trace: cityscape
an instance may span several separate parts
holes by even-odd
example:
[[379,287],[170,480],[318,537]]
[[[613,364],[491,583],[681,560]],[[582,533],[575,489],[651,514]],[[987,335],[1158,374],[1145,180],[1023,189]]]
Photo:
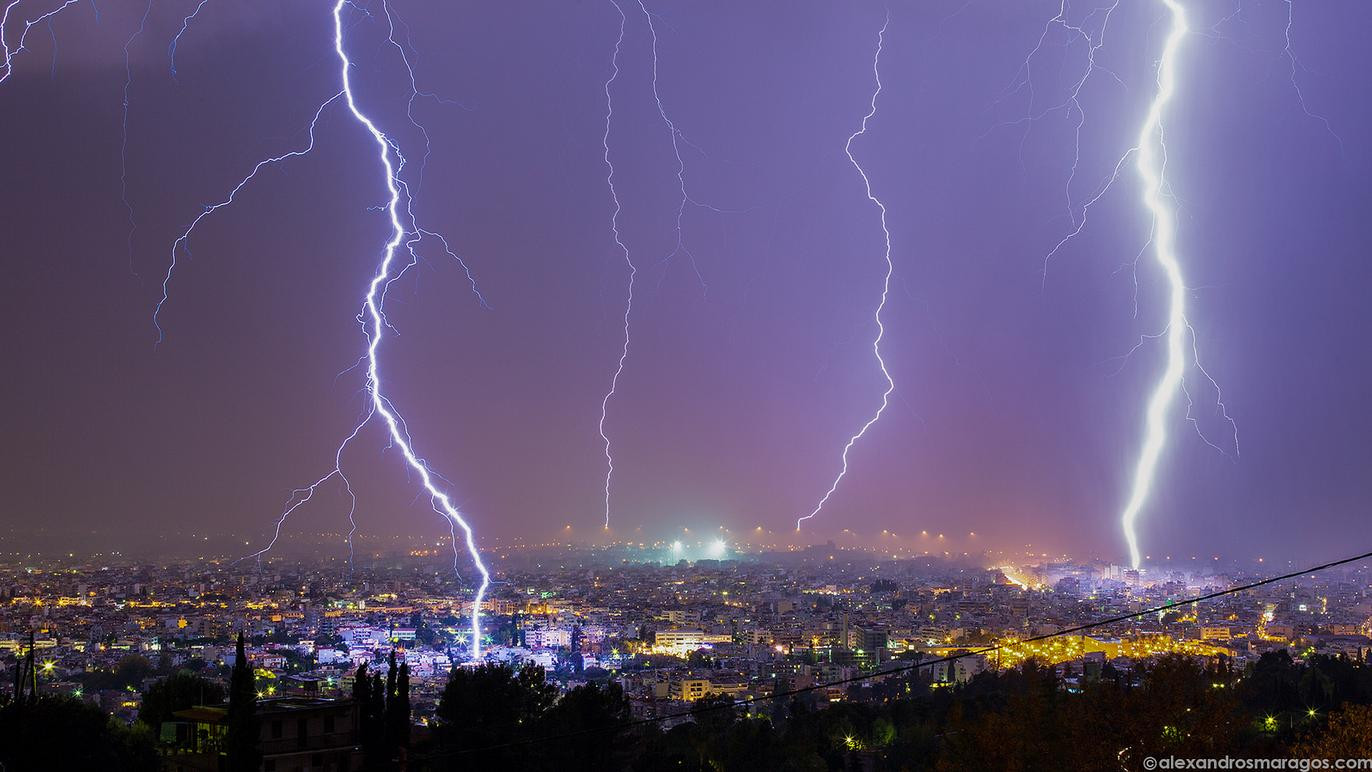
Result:
[[[488,667],[538,668],[558,694],[599,687],[616,689],[627,721],[651,723],[663,731],[696,726],[698,706],[737,705],[738,721],[775,719],[779,693],[808,707],[889,705],[893,693],[958,691],[989,677],[1041,666],[1065,693],[1080,694],[1103,680],[1135,681],[1168,658],[1225,664],[1209,688],[1236,687],[1280,658],[1288,668],[1331,662],[1366,663],[1372,643],[1372,565],[1350,565],[1200,603],[1171,604],[1269,577],[1279,567],[1261,562],[1186,561],[1139,570],[1117,564],[1033,555],[891,556],[870,548],[823,545],[774,551],[716,541],[691,546],[676,540],[654,543],[508,545],[498,550],[505,566],[485,606],[483,658]],[[444,561],[445,545],[433,542],[344,561],[272,559],[246,568],[229,557],[202,556],[157,564],[118,555],[5,556],[0,581],[0,625],[10,632],[0,648],[16,664],[31,652],[37,694],[71,696],[135,727],[157,685],[178,673],[220,690],[238,657],[234,641],[240,632],[263,720],[282,714],[294,721],[318,721],[354,696],[358,673],[405,665],[415,766],[440,768],[450,741],[442,728],[451,673],[471,669],[470,594]],[[199,730],[223,721],[224,712],[192,707],[163,715],[158,731],[164,763],[183,769],[203,769],[206,742]],[[341,731],[267,746],[264,759],[284,766],[310,756],[360,767],[365,757],[354,733]],[[820,751],[848,765],[878,763],[895,745],[858,723],[850,740]],[[1059,631],[1169,605],[1166,610],[1068,635]],[[1258,726],[1255,735],[1276,743],[1279,728]],[[1328,693],[1299,711],[1316,711],[1328,710]]]
[[0,239],[8,306],[0,483],[0,772],[445,772],[450,770],[959,771],[1372,768],[1372,437],[1368,222],[1372,96],[1364,82],[1369,3],[1302,0],[949,0],[842,3],[501,2],[137,0],[7,0],[0,4]]

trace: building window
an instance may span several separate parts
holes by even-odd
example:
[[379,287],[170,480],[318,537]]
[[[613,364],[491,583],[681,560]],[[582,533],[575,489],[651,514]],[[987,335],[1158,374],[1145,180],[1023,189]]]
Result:
[[271,735],[272,739],[281,739],[283,732],[283,728],[282,721],[278,720],[271,721]]
[[324,718],[324,733],[333,733],[335,730],[335,717],[332,715],[326,715]]

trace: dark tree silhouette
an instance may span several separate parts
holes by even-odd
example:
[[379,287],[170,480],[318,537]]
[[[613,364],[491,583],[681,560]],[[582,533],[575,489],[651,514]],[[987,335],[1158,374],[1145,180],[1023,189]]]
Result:
[[546,711],[540,723],[540,737],[563,736],[557,742],[538,742],[534,750],[542,756],[545,768],[610,770],[624,768],[631,757],[631,749],[627,747],[624,726],[630,719],[629,702],[618,683],[604,687],[591,683],[571,690]]
[[[473,749],[528,739],[543,713],[549,709],[557,698],[557,687],[547,683],[543,668],[527,665],[517,671],[506,665],[486,664],[475,668],[453,668],[437,709],[438,737],[445,750],[469,752]],[[492,752],[454,756],[451,765],[453,769],[488,768],[520,757],[515,750],[501,749]]]
[[260,740],[258,722],[256,716],[256,689],[253,672],[246,657],[244,634],[240,632],[237,640],[235,661],[230,682],[226,745],[229,772],[253,772],[258,769],[260,757]]
[[154,734],[158,733],[162,722],[172,720],[174,712],[198,705],[209,705],[221,703],[225,696],[223,687],[218,683],[186,671],[181,671],[152,683],[142,695],[138,719],[146,724]]
[[411,709],[409,692],[410,688],[410,680],[408,664],[402,663],[399,669],[395,702],[393,712],[395,724],[394,733],[394,743],[399,748],[408,749],[410,745]]
[[388,765],[390,757],[386,741],[385,722],[385,685],[379,672],[371,674],[368,690],[368,700],[362,713],[363,717],[362,729],[364,753],[367,770],[379,770]]
[[152,732],[140,724],[131,729],[113,720],[99,708],[68,697],[45,696],[21,705],[11,702],[0,709],[0,762],[6,770],[52,770],[56,772],[82,772],[86,770],[106,770],[110,772],[134,772],[159,768]]

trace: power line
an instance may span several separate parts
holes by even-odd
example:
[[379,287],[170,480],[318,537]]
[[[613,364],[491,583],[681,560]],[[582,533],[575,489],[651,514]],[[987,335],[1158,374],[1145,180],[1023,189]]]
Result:
[[1023,639],[1011,644],[998,644],[891,669],[732,701],[712,703],[689,710],[648,718],[636,719],[614,725],[594,727],[564,733],[436,754],[435,757],[485,752],[536,743],[558,741],[605,731],[619,731],[679,718],[693,717],[709,711],[735,708],[765,701],[794,696],[814,691],[917,670],[968,657],[992,653],[1007,648],[1068,635],[1242,592],[1278,582],[1372,558],[1371,551],[1362,554],[1186,599],[1179,600],[1139,611],[1094,621]]

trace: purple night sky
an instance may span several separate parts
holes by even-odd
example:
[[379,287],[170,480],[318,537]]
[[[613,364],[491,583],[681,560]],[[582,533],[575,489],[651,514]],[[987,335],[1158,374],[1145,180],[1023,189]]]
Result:
[[[180,40],[173,80],[166,50],[195,0],[155,0],[146,30],[131,46],[126,187],[137,225],[132,241],[119,187],[124,46],[145,8],[140,0],[82,1],[33,31],[0,95],[0,233],[10,325],[4,348],[0,527],[68,532],[71,548],[109,548],[162,531],[228,530],[259,545],[290,491],[321,476],[365,403],[362,374],[349,369],[364,346],[355,317],[386,233],[383,177],[370,139],[340,106],[323,112],[313,153],[268,169],[197,229],[172,281],[161,347],[150,318],[173,242],[204,206],[220,200],[260,159],[300,147],[317,105],[338,90],[329,2],[209,2]],[[888,209],[895,267],[883,350],[897,385],[889,410],[851,452],[851,471],[805,538],[824,540],[839,530],[950,533],[963,549],[1034,546],[1123,559],[1118,517],[1138,451],[1145,400],[1163,366],[1161,341],[1120,357],[1165,324],[1163,282],[1148,252],[1139,264],[1136,314],[1129,265],[1149,237],[1132,163],[1043,275],[1045,253],[1072,228],[1066,195],[1076,117],[1061,110],[1024,122],[1063,101],[1085,62],[1086,44],[1054,28],[1031,63],[1032,89],[1013,86],[1056,1],[892,2],[877,113],[853,148]],[[652,100],[650,31],[635,1],[629,0],[610,139],[623,238],[640,268],[631,353],[607,422],[618,455],[613,505],[616,533],[659,539],[683,527],[790,530],[832,482],[843,443],[875,410],[883,385],[870,348],[883,269],[880,224],[843,147],[867,110],[881,3],[648,1],[659,33],[659,95],[683,134],[686,187],[705,207],[687,206],[682,238],[696,261],[673,253],[678,189],[669,135]],[[1372,486],[1372,387],[1369,153],[1372,110],[1364,45],[1372,4],[1295,0],[1291,40],[1304,103],[1336,132],[1302,110],[1285,50],[1286,2],[1232,2],[1191,0],[1178,94],[1166,113],[1169,180],[1179,205],[1179,244],[1201,356],[1238,426],[1239,458],[1210,388],[1187,371],[1197,427],[1230,456],[1208,448],[1175,405],[1156,492],[1138,527],[1146,553],[1294,559],[1341,556],[1365,529]],[[466,259],[492,308],[478,305],[459,266],[434,247],[389,293],[388,388],[426,457],[485,539],[600,532],[604,465],[596,421],[619,350],[626,272],[612,237],[602,138],[618,13],[606,2],[394,3],[408,27],[419,91],[413,111],[433,142],[414,209]],[[1080,98],[1085,114],[1072,201],[1079,208],[1131,144],[1152,95],[1166,12],[1156,0],[1121,0]],[[407,120],[408,79],[377,0],[345,11],[358,99],[417,167],[424,138]],[[447,533],[375,426],[345,453],[363,531]],[[337,531],[346,524],[342,489],[329,487],[287,524],[287,532]],[[23,0],[25,19],[59,3]],[[1092,9],[1082,1],[1067,18],[1080,23]]]

